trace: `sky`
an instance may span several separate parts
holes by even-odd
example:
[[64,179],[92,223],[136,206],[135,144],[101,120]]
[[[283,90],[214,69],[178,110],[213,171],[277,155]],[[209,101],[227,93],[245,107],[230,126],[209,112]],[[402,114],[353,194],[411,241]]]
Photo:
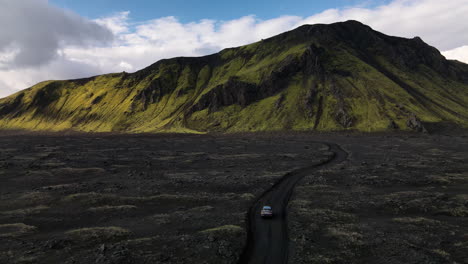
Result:
[[419,35],[424,41],[440,50],[445,57],[468,63],[468,24],[465,17],[468,12],[468,0],[329,0],[325,1],[295,0],[281,1],[277,0],[261,1],[249,0],[226,1],[200,0],[196,1],[182,0],[161,1],[155,0],[0,0],[0,80],[0,98],[29,87],[41,81],[48,80],[79,78],[114,72],[133,72],[164,58],[180,56],[201,56],[217,52],[224,48],[245,45],[295,28],[303,24],[330,23],[352,19],[360,21],[386,34],[411,38]]
[[259,18],[264,19],[270,19],[285,15],[308,16],[331,8],[364,5],[370,6],[384,3],[390,1],[334,0],[321,1],[299,0],[241,0],[233,1],[211,0],[172,0],[168,1],[154,0],[78,0],[52,0],[51,3],[62,8],[70,9],[85,17],[94,18],[105,16],[124,11],[130,11],[132,15],[131,19],[137,21],[142,21],[149,20],[160,17],[171,16],[177,17],[182,23],[186,23],[204,19],[225,20],[233,20],[248,15],[255,15]]

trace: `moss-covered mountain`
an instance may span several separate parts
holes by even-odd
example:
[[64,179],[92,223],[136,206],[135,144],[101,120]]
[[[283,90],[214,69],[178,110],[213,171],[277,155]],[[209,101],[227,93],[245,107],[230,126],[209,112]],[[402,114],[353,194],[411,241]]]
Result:
[[213,55],[196,58],[178,58],[162,60],[138,72],[111,74],[77,80],[43,82],[0,101],[0,128],[7,129],[58,130],[148,132],[179,132],[287,130],[330,130],[353,129],[364,131],[374,131],[390,129],[410,129],[423,130],[423,122],[433,123],[447,121],[468,127],[468,65],[455,61],[446,60],[439,51],[423,42],[420,38],[406,39],[384,35],[356,21],[326,25],[306,25],[289,32],[243,47],[227,49]]

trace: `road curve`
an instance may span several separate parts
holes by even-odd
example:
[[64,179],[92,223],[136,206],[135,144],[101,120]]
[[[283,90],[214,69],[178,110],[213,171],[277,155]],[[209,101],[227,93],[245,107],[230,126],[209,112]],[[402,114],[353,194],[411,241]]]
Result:
[[[312,142],[323,144],[328,146],[329,150],[333,153],[331,157],[326,160],[316,163],[308,167],[299,169],[291,172],[284,176],[269,189],[264,192],[254,203],[249,210],[247,218],[248,222],[247,228],[248,232],[247,244],[241,257],[239,263],[270,264],[283,264],[288,262],[288,250],[289,244],[287,218],[287,206],[295,186],[299,180],[308,175],[310,175],[317,169],[322,169],[343,162],[349,154],[336,144],[323,142]],[[260,211],[263,205],[271,205],[276,216],[272,219],[262,219],[260,216]]]

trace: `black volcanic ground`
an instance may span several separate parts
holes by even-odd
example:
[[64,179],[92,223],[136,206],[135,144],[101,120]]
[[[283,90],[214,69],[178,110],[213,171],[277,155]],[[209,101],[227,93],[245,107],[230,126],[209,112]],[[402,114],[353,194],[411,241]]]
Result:
[[174,135],[113,135],[3,134],[0,139],[0,263],[236,263],[245,243],[245,215],[252,201],[285,173],[330,156],[325,146],[314,141],[335,142],[349,153],[349,161],[306,177],[298,185],[290,205],[289,221],[291,244],[290,263],[468,263],[468,131],[451,135],[399,134],[300,134]]

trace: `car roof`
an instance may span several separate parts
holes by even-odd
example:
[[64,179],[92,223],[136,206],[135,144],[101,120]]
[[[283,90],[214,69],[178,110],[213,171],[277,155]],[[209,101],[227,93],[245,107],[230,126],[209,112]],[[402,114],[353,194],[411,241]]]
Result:
[[271,207],[269,206],[263,206],[263,209],[271,209]]

